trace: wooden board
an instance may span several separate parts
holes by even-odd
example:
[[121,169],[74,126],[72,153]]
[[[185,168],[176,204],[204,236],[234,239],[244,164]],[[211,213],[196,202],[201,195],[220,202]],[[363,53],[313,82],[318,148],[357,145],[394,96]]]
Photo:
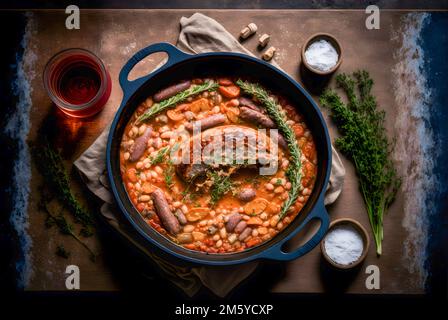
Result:
[[[33,14],[31,27],[33,31],[28,47],[37,57],[34,66],[35,77],[33,81],[30,141],[34,140],[39,126],[54,108],[44,90],[41,77],[45,64],[53,54],[65,48],[82,47],[95,52],[105,63],[112,77],[113,84],[112,95],[105,108],[100,114],[92,119],[81,121],[60,118],[61,141],[68,166],[92,143],[113,117],[122,97],[117,78],[120,68],[135,52],[149,44],[162,41],[176,43],[180,16],[190,16],[195,10],[87,10],[81,12],[81,29],[70,31],[65,28],[65,14],[61,11],[38,11]],[[301,83],[299,71],[301,46],[310,35],[317,32],[330,32],[338,38],[344,50],[344,59],[339,72],[351,72],[363,67],[368,70],[375,81],[374,93],[379,103],[388,112],[387,123],[388,129],[392,134],[395,115],[391,70],[394,64],[391,33],[398,25],[403,12],[393,11],[383,12],[381,16],[381,29],[369,31],[365,27],[365,11],[255,10],[216,10],[202,12],[222,23],[231,34],[238,35],[242,26],[254,21],[258,26],[260,34],[267,31],[271,36],[271,44],[279,49],[275,60],[283,69]],[[401,223],[403,216],[403,201],[400,195],[385,219],[385,235],[382,258],[376,258],[373,242],[364,266],[372,264],[379,266],[381,271],[381,290],[373,292],[366,290],[364,268],[346,277],[329,272],[322,263],[320,249],[316,248],[304,257],[286,264],[284,277],[273,286],[272,292],[320,292],[340,290],[352,293],[419,293],[423,290],[415,285],[415,275],[409,273],[402,262],[403,250],[402,242],[406,235]],[[91,262],[86,251],[75,242],[60,235],[56,230],[44,228],[44,215],[36,209],[41,179],[33,166],[29,212],[30,218],[30,232],[33,242],[33,254],[34,274],[27,290],[64,290],[64,267],[70,263],[77,264],[82,271],[82,290],[115,290],[120,288],[109,265],[104,260],[101,254],[95,263]],[[350,217],[357,220],[370,230],[365,210],[351,163],[343,158],[347,174],[342,194],[335,204],[329,207],[331,218]],[[139,65],[138,74],[144,75],[162,59],[164,55],[156,55],[148,58]],[[54,252],[58,243],[64,243],[72,252],[70,259],[66,260],[56,257]],[[106,245],[95,237],[87,241],[95,250],[101,253]],[[256,36],[243,43],[255,54],[260,55],[256,48]],[[323,110],[333,138],[337,135],[334,127],[327,117],[327,112]],[[82,196],[87,196],[75,178],[74,189]]]

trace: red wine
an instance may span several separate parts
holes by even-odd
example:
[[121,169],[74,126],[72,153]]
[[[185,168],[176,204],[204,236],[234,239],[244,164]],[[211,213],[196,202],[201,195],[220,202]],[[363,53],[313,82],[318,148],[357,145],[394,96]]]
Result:
[[72,66],[61,76],[59,93],[60,91],[61,98],[68,102],[68,103],[78,105],[86,103],[92,100],[98,92],[100,85],[100,77],[96,70],[92,69],[88,64],[78,63]]
[[110,76],[101,60],[92,53],[83,49],[69,49],[56,54],[48,63],[44,72],[44,84],[51,99],[61,111],[70,116],[80,118],[89,117],[97,113],[102,110],[110,95],[111,91],[111,81]]

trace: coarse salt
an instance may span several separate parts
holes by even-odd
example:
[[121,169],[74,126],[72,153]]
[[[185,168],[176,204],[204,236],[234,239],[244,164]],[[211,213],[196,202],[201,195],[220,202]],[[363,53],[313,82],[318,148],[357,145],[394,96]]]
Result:
[[321,39],[312,43],[306,50],[305,53],[306,62],[314,69],[325,72],[333,68],[338,62],[339,56],[335,48],[331,44],[331,43],[323,39]]
[[330,259],[338,264],[343,265],[349,265],[357,261],[362,255],[364,246],[362,237],[359,233],[354,227],[345,225],[343,226],[338,226],[332,229],[326,236],[324,240],[324,245],[325,251],[327,255]]

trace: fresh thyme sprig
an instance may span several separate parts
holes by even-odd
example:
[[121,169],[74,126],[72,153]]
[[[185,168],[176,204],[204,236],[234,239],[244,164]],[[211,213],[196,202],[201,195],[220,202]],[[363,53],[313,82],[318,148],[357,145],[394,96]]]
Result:
[[[339,95],[334,90],[326,90],[320,98],[321,104],[331,110],[333,118],[341,134],[340,138],[336,139],[336,146],[345,154],[353,160],[359,181],[360,189],[364,199],[374,237],[378,255],[382,254],[383,224],[383,215],[393,201],[401,184],[401,180],[398,176],[391,159],[392,145],[388,140],[384,126],[385,112],[378,110],[376,99],[371,93],[373,81],[365,70],[354,73],[354,78],[344,74],[338,75],[336,79],[337,85],[343,89],[349,99],[347,104],[343,103]],[[356,92],[356,85],[359,92],[359,98]]]
[[136,120],[136,124],[138,124],[149,119],[160,112],[172,107],[190,97],[205,91],[212,91],[218,89],[218,84],[211,81],[209,81],[202,84],[197,85],[193,85],[188,89],[181,92],[167,99],[155,104],[143,114]]
[[90,254],[91,261],[95,261],[96,255],[84,241],[83,241],[75,234],[73,226],[67,220],[62,213],[62,208],[60,214],[55,214],[50,211],[48,204],[46,200],[41,200],[40,204],[40,208],[47,213],[46,225],[48,228],[54,225],[58,227],[60,233],[70,236],[73,238],[85,248]]
[[220,200],[222,196],[228,192],[233,189],[233,184],[230,178],[230,174],[227,174],[222,171],[219,172],[215,171],[208,171],[207,174],[208,179],[212,182],[210,193],[211,198],[210,203],[213,206]]
[[151,164],[151,165],[155,165],[163,162],[170,149],[170,146],[167,146],[160,149],[155,156],[150,158]]
[[85,236],[89,236],[93,234],[93,230],[94,222],[93,217],[90,212],[83,207],[72,192],[70,186],[70,181],[61,156],[51,145],[46,137],[42,137],[40,141],[37,144],[33,145],[32,152],[36,165],[43,176],[46,182],[54,192],[56,196],[72,214],[76,222],[82,225],[81,233]]
[[258,99],[262,103],[268,114],[274,121],[285,139],[287,143],[290,154],[291,160],[287,170],[286,175],[291,184],[291,189],[289,190],[288,199],[284,202],[279,215],[280,220],[284,218],[292,204],[294,204],[298,197],[300,191],[302,174],[301,171],[302,166],[301,159],[301,151],[297,143],[294,132],[291,127],[287,124],[287,120],[280,107],[264,88],[263,88],[258,84],[245,81],[239,79],[236,83],[245,93]]
[[164,171],[163,174],[166,186],[169,188],[171,188],[174,184],[173,177],[174,179],[174,166],[172,162],[168,160],[167,167]]

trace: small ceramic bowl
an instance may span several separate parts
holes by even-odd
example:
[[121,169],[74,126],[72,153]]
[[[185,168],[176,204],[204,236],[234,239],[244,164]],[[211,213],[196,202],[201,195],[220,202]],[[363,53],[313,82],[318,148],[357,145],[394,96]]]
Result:
[[[348,218],[342,218],[333,221],[330,225],[326,235],[321,242],[320,246],[322,254],[326,261],[334,267],[338,269],[350,269],[355,267],[361,264],[364,260],[367,254],[369,248],[370,242],[368,234],[366,230],[360,223],[355,220]],[[359,232],[360,235],[363,240],[363,251],[361,255],[358,260],[348,265],[344,265],[337,263],[330,258],[327,254],[325,248],[325,241],[327,236],[334,228],[339,227],[345,225],[350,226]]]
[[[301,53],[301,57],[303,65],[310,71],[316,75],[325,76],[329,75],[333,73],[338,69],[342,62],[342,48],[336,38],[330,34],[326,33],[316,33],[307,39],[302,47]],[[318,70],[309,65],[307,61],[305,56],[305,52],[312,43],[322,39],[328,41],[335,49],[338,54],[338,61],[334,67],[327,71]]]

